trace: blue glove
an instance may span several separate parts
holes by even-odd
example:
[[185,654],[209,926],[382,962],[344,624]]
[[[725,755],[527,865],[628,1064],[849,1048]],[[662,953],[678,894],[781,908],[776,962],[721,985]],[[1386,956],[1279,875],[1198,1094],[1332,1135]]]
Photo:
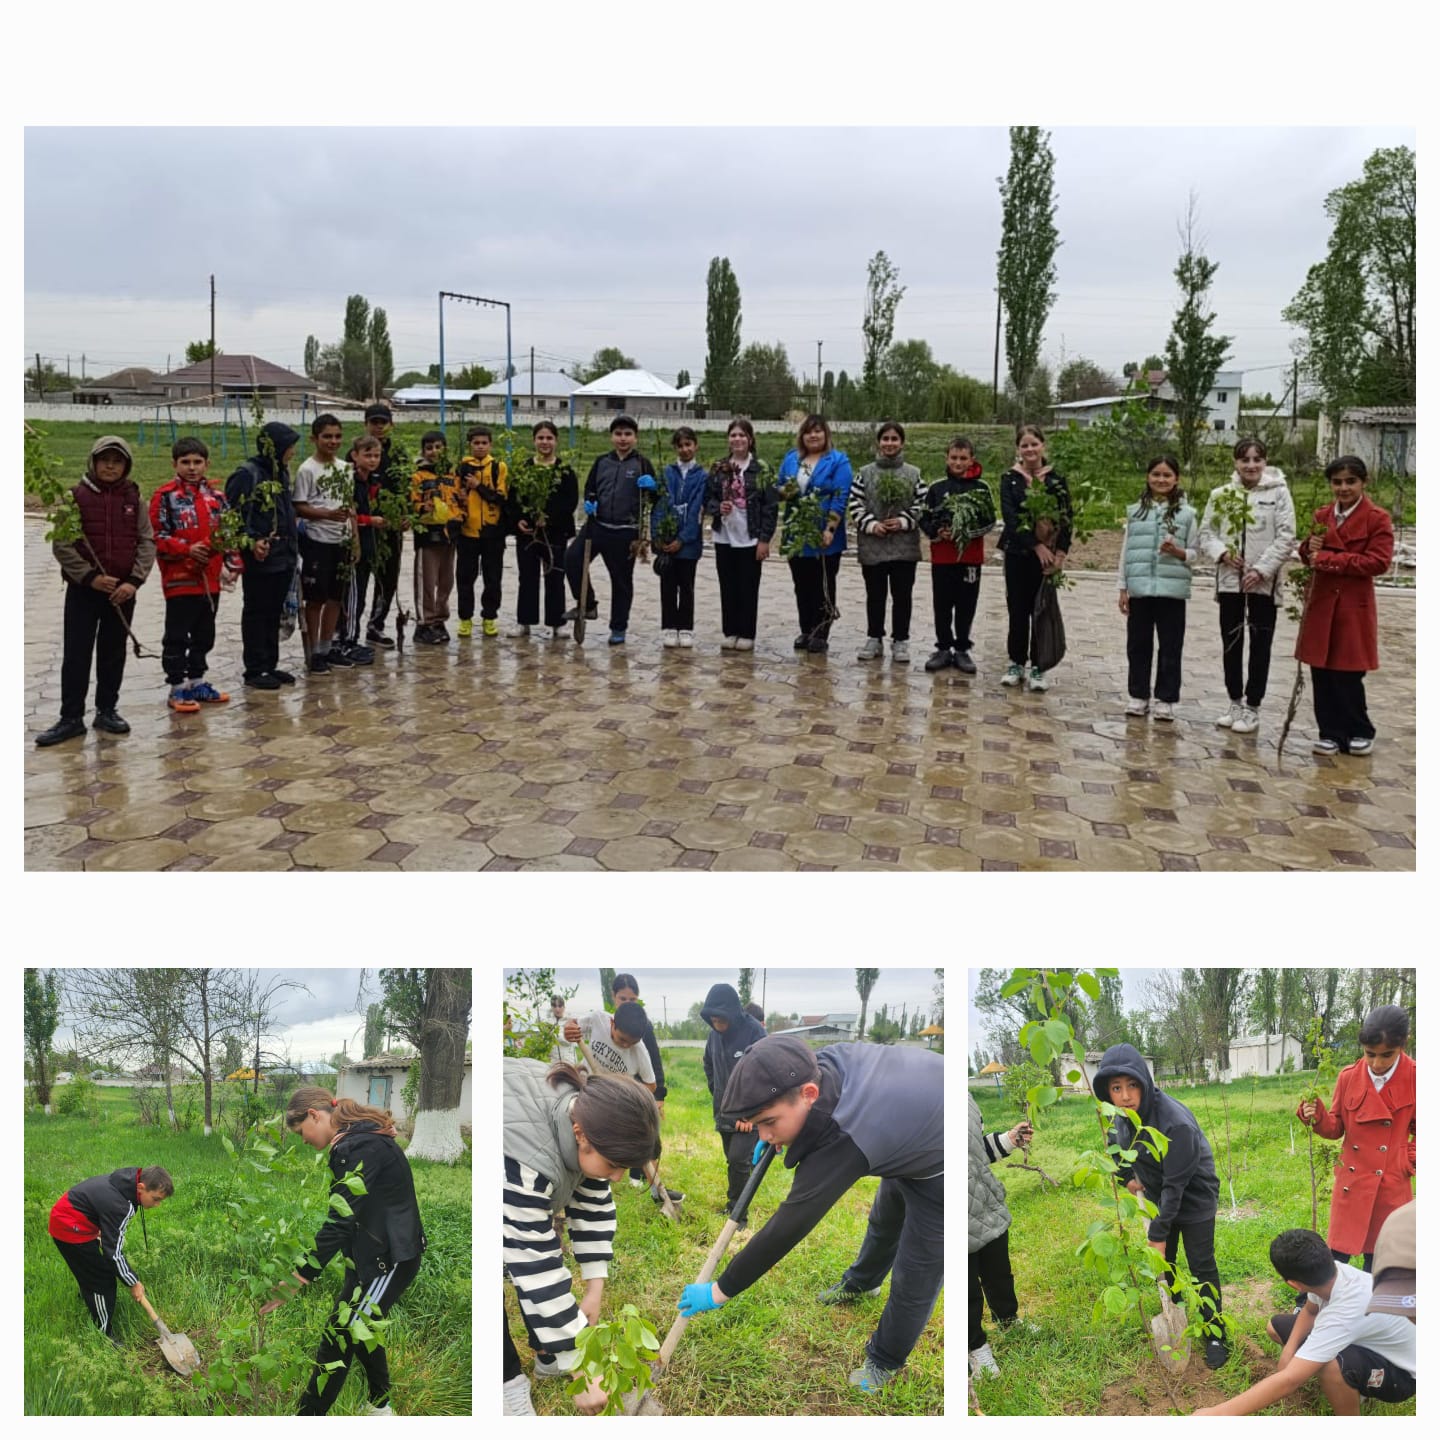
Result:
[[584,513],[588,516],[594,516],[597,512],[597,505],[595,501],[590,500],[586,500],[583,507]]
[[765,1146],[768,1142],[761,1140],[757,1140],[751,1159],[752,1166],[758,1163],[762,1152]]
[[690,1318],[707,1311],[720,1308],[713,1299],[711,1282],[687,1284],[684,1288],[681,1300],[677,1303],[677,1309],[681,1315]]
[[646,474],[641,474],[637,480],[637,489],[644,491],[654,491],[656,488],[656,481],[654,477]]

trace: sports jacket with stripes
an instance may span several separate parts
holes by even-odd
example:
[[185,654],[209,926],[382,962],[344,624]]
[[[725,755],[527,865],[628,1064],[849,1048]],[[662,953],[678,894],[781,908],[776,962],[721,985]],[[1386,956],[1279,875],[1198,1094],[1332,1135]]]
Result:
[[122,1167],[105,1176],[91,1178],[71,1187],[52,1208],[49,1229],[50,1235],[64,1243],[84,1244],[93,1243],[97,1236],[105,1259],[114,1265],[118,1279],[129,1287],[139,1282],[124,1256],[123,1248],[127,1226],[138,1207],[138,1194],[141,1172],[140,1167]]

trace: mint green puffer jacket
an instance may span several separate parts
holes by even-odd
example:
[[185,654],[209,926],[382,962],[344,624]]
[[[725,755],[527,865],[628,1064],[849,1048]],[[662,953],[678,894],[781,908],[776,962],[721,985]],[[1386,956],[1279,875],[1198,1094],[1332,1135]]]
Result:
[[[1127,508],[1119,568],[1119,588],[1138,598],[1171,598],[1187,600],[1191,593],[1191,568],[1197,553],[1198,518],[1192,506],[1182,503],[1172,514],[1166,506],[1143,507],[1138,501]],[[1185,550],[1188,558],[1184,561],[1160,551],[1160,546],[1169,537]]]

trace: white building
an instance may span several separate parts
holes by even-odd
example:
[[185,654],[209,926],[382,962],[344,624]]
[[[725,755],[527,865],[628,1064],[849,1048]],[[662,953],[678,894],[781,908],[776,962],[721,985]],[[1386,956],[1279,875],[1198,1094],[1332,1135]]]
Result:
[[[1070,1090],[1081,1093],[1092,1093],[1091,1084],[1102,1061],[1105,1051],[1086,1051],[1084,1067],[1080,1065],[1073,1054],[1063,1054],[1058,1062],[1062,1079],[1073,1070],[1081,1070],[1081,1078],[1073,1082],[1068,1082]],[[1153,1081],[1155,1070],[1154,1061],[1152,1057],[1142,1056]]]
[[[1412,476],[1416,475],[1416,407],[1375,406],[1346,408],[1341,412],[1339,430],[1330,460],[1342,454],[1358,457],[1366,464],[1372,478],[1381,473]],[[1334,428],[1323,415],[1320,434],[1327,437],[1334,433]]]
[[[512,404],[515,409],[563,414],[568,411],[569,396],[581,388],[578,381],[562,372],[535,371],[533,377],[527,369],[520,367],[510,381]],[[503,408],[506,396],[506,381],[502,379],[478,391],[479,402],[484,409]]]
[[[1242,371],[1222,371],[1217,374],[1215,384],[1205,397],[1206,419],[1214,443],[1233,444],[1238,437]],[[1057,404],[1051,407],[1055,424],[1062,425],[1074,421],[1083,428],[1101,419],[1109,418],[1116,407],[1138,397],[1133,393]],[[1150,391],[1153,406],[1173,416],[1177,403],[1174,390],[1168,379],[1160,379]]]
[[615,415],[627,413],[637,418],[673,419],[678,422],[690,415],[692,390],[688,393],[666,383],[648,371],[635,369],[614,371],[573,391],[575,414]]
[[[335,1092],[338,1098],[351,1098],[361,1103],[389,1110],[397,1122],[404,1120],[408,1113],[401,1094],[410,1067],[416,1057],[401,1057],[386,1054],[355,1062],[340,1072]],[[471,1092],[472,1062],[467,1057],[459,1102],[460,1124],[471,1125]]]
[[[441,388],[437,385],[424,384],[404,387],[393,392],[390,397],[390,404],[400,408],[438,408],[441,397]],[[481,389],[474,387],[457,387],[446,385],[444,395],[447,406],[475,407],[480,403]]]
[[[1272,1035],[1268,1037],[1268,1057],[1266,1035],[1257,1035],[1232,1039],[1229,1048],[1230,1067],[1224,1074],[1230,1080],[1249,1075],[1272,1075],[1280,1073],[1286,1057],[1293,1058],[1293,1070],[1298,1072],[1302,1067],[1302,1043],[1293,1036]],[[1217,1076],[1214,1059],[1206,1058],[1207,1078],[1213,1081]]]

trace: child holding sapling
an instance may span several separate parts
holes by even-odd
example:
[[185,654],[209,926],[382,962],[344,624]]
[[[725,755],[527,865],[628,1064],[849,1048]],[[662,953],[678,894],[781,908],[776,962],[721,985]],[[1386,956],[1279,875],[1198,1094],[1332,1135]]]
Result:
[[699,440],[691,426],[680,426],[671,437],[677,460],[665,466],[651,513],[651,541],[655,556],[654,568],[659,576],[662,643],[663,648],[694,648],[694,594],[696,570],[703,550],[703,517],[707,479],[705,468],[695,459]]
[[727,1200],[721,1212],[728,1214],[730,1208],[739,1198],[749,1177],[754,1146],[753,1126],[745,1119],[737,1120],[722,1115],[721,1101],[732,1072],[741,1055],[764,1036],[764,1029],[743,1011],[737,991],[731,985],[720,983],[710,987],[700,1017],[711,1028],[703,1054],[703,1063],[707,1084],[712,1096],[712,1110],[716,1129],[721,1139],[727,1167]]
[[[1284,565],[1291,555],[1295,532],[1295,509],[1282,470],[1267,463],[1267,448],[1256,438],[1244,438],[1234,447],[1235,471],[1229,481],[1210,492],[1200,527],[1199,548],[1216,566],[1216,597],[1221,631],[1224,674],[1230,704],[1214,723],[1242,735],[1258,729],[1260,706],[1266,692],[1277,609],[1277,594]],[[1249,667],[1244,665],[1244,639],[1249,630]]]
[[945,477],[926,488],[919,526],[930,539],[930,568],[936,637],[935,648],[924,668],[933,673],[952,665],[966,675],[975,675],[971,635],[984,563],[984,537],[995,525],[994,498],[982,478],[982,467],[974,459],[974,445],[966,436],[956,436],[947,449]]
[[1371,1011],[1358,1033],[1363,1056],[1340,1073],[1329,1108],[1320,1100],[1303,1100],[1295,1114],[1321,1138],[1343,1141],[1330,1208],[1329,1241],[1332,1255],[1344,1265],[1356,1254],[1363,1254],[1364,1270],[1372,1271],[1376,1239],[1386,1218],[1412,1199],[1412,1178],[1416,1172],[1416,1063],[1404,1052],[1409,1034],[1409,1016],[1403,1008],[1389,1004]]
[[336,503],[336,495],[350,492],[352,485],[348,463],[338,458],[343,435],[340,419],[329,413],[317,416],[310,429],[315,452],[297,468],[294,485],[295,514],[306,523],[299,539],[304,622],[309,644],[308,673],[313,676],[331,675],[335,669],[350,669],[354,663],[344,648],[334,647],[333,638],[339,618],[343,593],[348,584],[344,563],[351,543],[351,505]]
[[[846,547],[845,516],[853,474],[848,454],[834,447],[830,427],[822,415],[810,413],[800,424],[796,447],[787,452],[777,471],[777,491],[782,501],[782,546],[790,565],[799,625],[792,648],[814,654],[826,654],[831,623],[836,614],[835,588],[842,555]],[[801,523],[808,512],[814,524]],[[800,531],[796,545],[793,532]]]
[[451,638],[444,623],[449,617],[449,602],[455,575],[455,544],[451,529],[458,529],[459,501],[456,494],[454,476],[445,469],[446,442],[443,431],[431,430],[422,435],[421,456],[410,482],[410,492],[415,555],[416,626],[414,637],[416,644],[447,644]]
[[749,419],[737,418],[730,424],[727,434],[728,454],[711,467],[705,490],[705,510],[712,518],[711,531],[721,598],[722,651],[753,652],[758,625],[758,600],[762,570],[779,520],[778,498],[767,469],[755,453],[755,434]]
[[1312,692],[1318,737],[1313,747],[1316,754],[1366,755],[1374,748],[1375,729],[1368,715],[1363,674],[1378,668],[1378,635],[1374,579],[1388,570],[1393,557],[1394,535],[1390,514],[1365,496],[1368,469],[1360,458],[1346,455],[1331,462],[1325,472],[1334,500],[1313,514],[1317,527],[1323,525],[1325,533],[1311,535],[1304,545],[1303,560],[1313,570],[1294,657],[1311,667]]
[[1180,461],[1169,453],[1152,460],[1147,467],[1146,488],[1140,499],[1127,508],[1118,569],[1119,609],[1127,618],[1127,653],[1129,664],[1127,716],[1143,717],[1150,709],[1152,655],[1158,638],[1159,655],[1154,678],[1154,719],[1171,722],[1179,699],[1187,603],[1191,589],[1191,568],[1197,556],[1197,517],[1180,486]]
[[[515,522],[518,583],[516,638],[528,637],[532,627],[541,624],[541,577],[544,581],[543,624],[550,629],[552,639],[561,639],[565,604],[565,549],[576,533],[575,512],[579,502],[578,480],[572,467],[557,460],[558,432],[553,422],[541,420],[532,429],[533,453],[517,470],[512,493],[517,497]],[[527,502],[520,497],[533,491],[545,498]]]
[[466,432],[469,452],[456,467],[456,491],[463,522],[457,544],[458,635],[463,639],[472,635],[477,575],[482,579],[481,604],[482,631],[487,638],[497,636],[506,536],[512,516],[509,489],[509,472],[505,462],[491,454],[492,436],[489,426],[475,425]]
[[[357,539],[350,581],[342,588],[341,613],[331,645],[331,653],[342,652],[357,667],[374,663],[374,647],[361,643],[361,628],[371,577],[375,574],[377,553],[377,533],[386,530],[386,518],[379,512],[380,468],[384,454],[382,440],[372,435],[363,433],[352,442],[346,457],[353,483],[352,509]],[[391,542],[398,545],[400,538],[397,534]]]
[[850,490],[847,510],[855,529],[858,556],[866,588],[867,639],[856,657],[861,660],[879,659],[883,655],[887,592],[891,603],[892,660],[898,664],[909,664],[909,635],[915,577],[920,557],[918,511],[924,488],[920,470],[903,459],[904,429],[898,422],[886,421],[876,431],[877,458],[862,468]]
[[[1183,1240],[1186,1262],[1203,1297],[1214,1302],[1205,1319],[1218,1319],[1222,1309],[1219,1274],[1215,1259],[1215,1229],[1219,1184],[1209,1143],[1190,1109],[1157,1090],[1145,1060],[1133,1046],[1122,1044],[1108,1047],[1091,1083],[1096,1099],[1136,1112],[1142,1125],[1152,1126],[1170,1142],[1162,1159],[1158,1159],[1144,1146],[1135,1146],[1135,1129],[1126,1115],[1115,1115],[1112,1121],[1113,1142],[1138,1151],[1132,1166],[1122,1166],[1118,1173],[1132,1193],[1143,1193],[1159,1210],[1149,1224],[1148,1241],[1173,1268]],[[1230,1352],[1224,1339],[1213,1336],[1206,1341],[1205,1364],[1213,1370],[1225,1364]]]

